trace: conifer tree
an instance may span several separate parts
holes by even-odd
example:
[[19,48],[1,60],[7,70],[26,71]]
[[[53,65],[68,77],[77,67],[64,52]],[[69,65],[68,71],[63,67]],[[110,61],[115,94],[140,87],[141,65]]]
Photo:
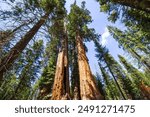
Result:
[[90,13],[85,7],[85,2],[82,2],[81,8],[76,5],[76,3],[74,3],[71,7],[71,11],[68,17],[69,24],[68,25],[68,29],[72,35],[75,39],[76,43],[78,58],[79,73],[80,81],[80,95],[82,100],[97,99],[102,99],[102,97],[100,93],[99,92],[90,69],[88,62],[83,44],[84,39],[92,39],[92,36],[94,35],[91,35],[93,30],[88,28],[87,24],[91,22],[91,16],[89,15]]
[[34,36],[40,28],[46,21],[48,19],[50,12],[51,14],[56,7],[57,10],[57,4],[59,7],[59,2],[62,3],[59,1],[54,1],[56,0],[51,1],[45,0],[47,1],[42,1],[41,4],[43,6],[41,6],[45,11],[46,12],[45,15],[43,15],[37,23],[26,33],[24,37],[20,39],[20,41],[16,43],[16,45],[12,48],[11,49],[7,55],[3,58],[1,60],[2,62],[0,64],[0,79],[2,82],[3,78],[3,74],[8,70],[6,69],[10,69],[10,68],[14,62],[22,52],[30,41]]
[[123,76],[120,70],[120,68],[116,62],[110,54],[109,54],[107,49],[105,48],[107,47],[102,47],[97,40],[94,40],[96,49],[95,49],[97,53],[96,56],[100,62],[103,62],[105,64],[113,78],[117,86],[119,91],[120,91],[121,94],[123,99],[127,99],[126,95],[123,89],[123,85],[122,87],[120,83],[119,82],[119,81]]
[[[20,57],[21,59],[17,62],[21,62],[17,64],[22,64],[19,69],[19,73],[13,73],[13,77],[12,77],[8,75],[5,77],[9,77],[7,78],[9,79],[5,80],[6,82],[10,80],[11,81],[15,82],[14,86],[13,87],[11,92],[7,92],[3,98],[4,99],[28,99],[30,93],[32,89],[32,84],[37,80],[38,76],[38,72],[40,72],[41,62],[40,58],[41,59],[43,51],[43,42],[44,41],[40,40],[36,42],[31,47],[26,49],[26,52]],[[7,90],[9,91],[11,87],[11,82],[8,82],[8,88],[6,89],[4,87],[4,90]]]
[[39,80],[37,89],[38,87],[39,89],[39,93],[37,98],[40,99],[49,99],[51,95],[52,91],[52,88],[54,80],[56,67],[56,62],[58,51],[58,41],[60,40],[55,39],[51,39],[51,41],[47,43],[47,49],[46,47],[44,58],[46,59],[45,62],[46,62],[42,71],[42,74],[40,79]]
[[135,39],[136,37],[134,38],[129,35],[124,34],[121,30],[117,29],[118,28],[109,27],[109,30],[113,36],[116,40],[116,42],[117,40],[120,46],[121,46],[127,51],[135,58],[145,66],[148,70],[150,69],[149,60],[145,57],[144,57],[137,53],[137,50],[140,50],[148,54],[149,53],[149,49],[147,48],[145,44],[142,44],[142,40],[140,41],[137,40],[139,39]]
[[119,55],[120,60],[124,66],[127,70],[130,75],[135,83],[141,90],[141,93],[142,91],[144,95],[148,98],[149,98],[149,94],[150,96],[149,91],[150,87],[149,89],[150,82],[149,84],[149,78],[145,78],[147,77],[141,72],[134,67],[129,63],[127,62],[125,58]]
[[103,68],[101,64],[99,62],[99,65],[103,79],[104,83],[105,83],[104,87],[105,93],[106,94],[105,99],[111,100],[114,99],[112,100],[116,100],[120,99],[120,93],[116,86],[114,82],[111,78],[109,74],[106,70],[107,69]]

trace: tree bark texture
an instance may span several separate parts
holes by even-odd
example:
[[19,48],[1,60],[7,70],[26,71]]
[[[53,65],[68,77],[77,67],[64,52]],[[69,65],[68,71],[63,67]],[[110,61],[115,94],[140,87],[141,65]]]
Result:
[[65,55],[64,51],[63,49],[63,51],[59,52],[57,62],[55,76],[53,88],[52,93],[52,98],[50,99],[55,100],[61,100],[64,95],[65,91],[64,90],[64,53]]
[[103,97],[98,90],[98,88],[96,86],[96,82],[94,80],[93,76],[91,72],[90,67],[88,63],[88,59],[87,59],[83,44],[82,40],[78,32],[76,36],[76,40],[78,55],[78,63],[79,69],[80,85],[80,95],[82,100],[96,100],[103,99]]

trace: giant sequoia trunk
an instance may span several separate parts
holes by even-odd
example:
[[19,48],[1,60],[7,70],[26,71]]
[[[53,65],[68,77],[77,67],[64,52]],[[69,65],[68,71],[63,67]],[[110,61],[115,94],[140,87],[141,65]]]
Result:
[[70,99],[70,93],[69,78],[69,74],[68,59],[68,40],[66,36],[64,38],[64,44],[63,42],[64,48],[62,45],[63,49],[62,50],[58,55],[57,63],[56,68],[55,77],[53,87],[52,94],[52,98],[50,99],[54,100],[58,100],[65,99],[65,100]]
[[55,76],[53,87],[52,94],[52,98],[50,99],[55,100],[61,100],[62,98],[65,94],[64,77],[65,73],[64,72],[64,54],[65,54],[64,50],[60,52],[59,51],[57,62]]
[[79,34],[77,34],[76,37],[76,41],[78,53],[78,63],[79,69],[80,85],[80,95],[82,100],[96,100],[103,99],[103,98],[99,91],[98,92],[98,87],[97,89],[96,84],[93,76],[90,69],[86,55],[83,44],[82,40]]
[[45,22],[49,15],[49,13],[47,13],[42,17],[41,18],[35,25],[34,25],[32,29],[29,30],[29,32],[27,32],[25,36],[16,44],[4,58],[2,58],[0,65],[0,81],[4,80],[3,79],[3,74],[11,67],[14,62],[22,52],[33,37],[37,32],[39,29]]
[[150,1],[148,0],[112,0],[113,2],[126,6],[130,6],[128,7],[134,8],[138,10],[142,10],[146,12],[150,13]]

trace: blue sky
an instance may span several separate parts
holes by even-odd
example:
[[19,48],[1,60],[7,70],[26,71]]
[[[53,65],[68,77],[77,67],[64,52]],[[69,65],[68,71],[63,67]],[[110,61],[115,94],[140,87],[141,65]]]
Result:
[[[117,23],[113,24],[107,20],[107,14],[105,14],[101,12],[100,11],[100,5],[94,0],[85,0],[86,4],[86,8],[91,12],[91,14],[93,21],[90,25],[89,27],[91,27],[95,29],[97,33],[101,34],[100,43],[101,43],[106,46],[109,50],[112,56],[117,60],[118,60],[118,56],[117,55],[119,54],[124,55],[124,51],[122,49],[118,48],[118,44],[109,33],[107,27],[109,25],[116,26],[122,29],[123,28],[125,27],[119,22],[115,22]],[[95,50],[95,48],[93,42],[90,42],[86,43],[87,48],[88,46],[88,50],[87,57],[88,57],[90,66],[93,74],[97,73],[95,72],[98,71],[99,71],[99,69],[96,57],[95,58],[95,54],[96,54],[94,50]],[[65,0],[67,1],[66,6],[66,7],[69,13],[70,9],[70,4],[74,3],[74,0]],[[77,3],[80,7],[80,5],[82,1],[83,0],[76,0]]]

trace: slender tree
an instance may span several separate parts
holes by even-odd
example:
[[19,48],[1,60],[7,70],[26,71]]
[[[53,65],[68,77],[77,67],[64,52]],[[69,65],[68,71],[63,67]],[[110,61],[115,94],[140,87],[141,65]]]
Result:
[[122,72],[121,74],[120,68],[117,64],[116,62],[110,54],[109,54],[107,49],[105,48],[107,47],[102,47],[97,40],[94,40],[96,48],[97,49],[95,49],[97,53],[96,56],[100,62],[104,62],[104,63],[108,69],[112,76],[121,94],[123,99],[127,99],[127,98],[123,89],[122,90],[123,86],[119,83],[119,79],[124,76],[122,74]]
[[146,46],[142,44],[142,39],[141,42],[137,42],[136,44],[136,39],[137,41],[136,37],[134,38],[130,37],[130,36],[125,34],[120,30],[116,28],[110,27],[109,26],[109,30],[113,36],[120,45],[121,46],[127,51],[135,58],[140,62],[148,69],[150,69],[149,61],[144,57],[143,57],[139,54],[138,54],[136,49],[142,50],[143,52],[148,53],[149,51],[147,47],[146,49]]
[[26,25],[30,24],[32,21],[28,22],[26,22],[17,27],[12,30],[0,31],[0,36],[1,34],[0,39],[0,50],[1,48],[1,47],[10,41],[14,36],[16,31],[17,31]]
[[44,66],[41,77],[39,80],[39,82],[37,84],[38,87],[37,88],[39,89],[39,93],[37,99],[49,99],[51,95],[52,91],[52,88],[54,81],[56,66],[56,61],[58,53],[58,44],[59,40],[57,39],[51,39],[51,41],[47,43],[47,48],[46,48],[44,57],[46,60],[45,59],[46,65],[44,65]]
[[113,99],[117,100],[120,99],[120,93],[116,86],[114,82],[111,78],[109,74],[106,70],[107,69],[103,68],[101,64],[99,62],[99,65],[103,79],[105,86],[104,84],[105,96],[106,94],[105,99]]

